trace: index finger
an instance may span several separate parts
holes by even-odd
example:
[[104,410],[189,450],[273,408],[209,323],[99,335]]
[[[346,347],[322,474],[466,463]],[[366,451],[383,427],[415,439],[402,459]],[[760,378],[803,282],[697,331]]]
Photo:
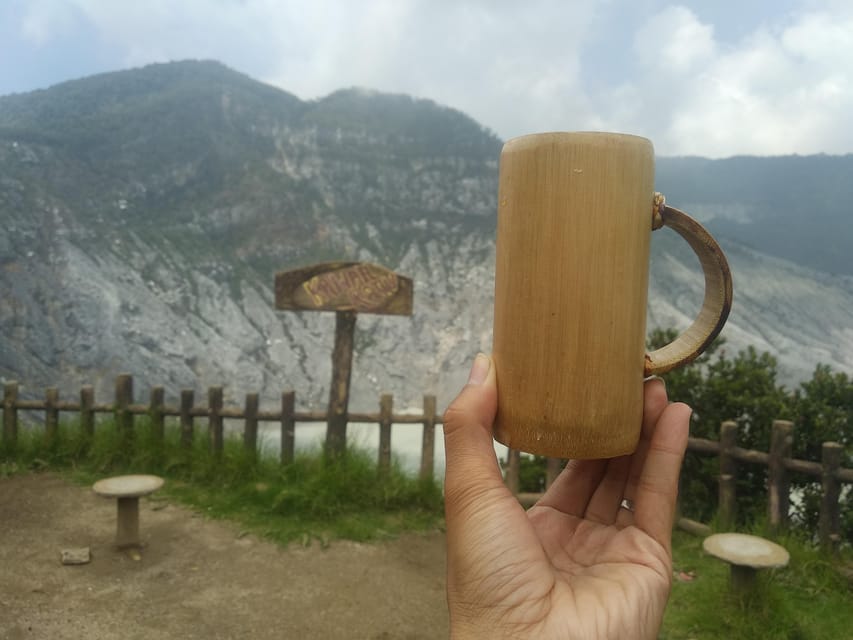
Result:
[[675,403],[666,407],[655,425],[634,497],[635,507],[635,525],[646,532],[669,551],[671,540],[671,533],[678,491],[678,479],[688,440],[690,415],[692,411],[686,404]]

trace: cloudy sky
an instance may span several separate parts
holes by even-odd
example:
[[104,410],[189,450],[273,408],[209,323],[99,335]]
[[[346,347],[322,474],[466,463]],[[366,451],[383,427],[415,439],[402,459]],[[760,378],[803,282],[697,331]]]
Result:
[[161,0],[1,0],[0,5],[0,95],[43,88],[68,79],[155,62],[193,58],[214,59],[306,99],[321,97],[339,88],[358,86],[428,98],[464,111],[504,138],[544,130],[611,130],[650,136],[661,155],[697,155],[853,153],[853,3],[849,0],[702,0],[674,3],[661,0]]

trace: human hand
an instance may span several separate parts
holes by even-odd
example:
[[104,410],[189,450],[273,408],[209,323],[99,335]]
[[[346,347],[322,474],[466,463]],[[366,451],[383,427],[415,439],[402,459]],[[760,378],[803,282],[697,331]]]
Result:
[[[444,421],[446,457],[445,497],[448,564],[447,594],[452,638],[584,638],[657,638],[671,584],[671,537],[680,468],[687,443],[690,408],[682,404],[668,404],[665,388],[659,379],[645,383],[642,435],[635,454],[612,459],[571,461],[536,505],[526,512],[503,482],[493,447],[492,429],[497,403],[494,366],[488,356],[478,355],[465,388],[446,411]],[[620,506],[623,498],[633,502],[634,512]]]

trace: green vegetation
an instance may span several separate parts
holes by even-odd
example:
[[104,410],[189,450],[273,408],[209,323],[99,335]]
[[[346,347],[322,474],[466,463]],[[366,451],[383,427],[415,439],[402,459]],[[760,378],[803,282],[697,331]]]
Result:
[[[361,89],[343,89],[335,92],[316,102],[303,118],[304,123],[316,125],[319,131],[339,132],[317,141],[321,144],[333,146],[346,153],[346,140],[342,145],[339,137],[341,130],[355,132],[359,135],[371,135],[384,141],[397,143],[396,153],[401,157],[436,156],[440,157],[448,155],[480,159],[484,155],[495,157],[499,154],[502,143],[494,133],[484,128],[468,116],[454,109],[441,106],[430,100],[416,99],[406,95],[387,94]],[[364,157],[364,147],[355,144],[350,150],[357,157]]]
[[[827,366],[819,364],[810,380],[791,392],[777,382],[777,363],[772,355],[748,348],[732,356],[726,352],[724,341],[717,341],[707,353],[690,366],[670,372],[664,376],[670,398],[686,402],[694,408],[691,436],[717,440],[722,421],[731,420],[738,424],[738,447],[768,452],[772,422],[779,418],[793,421],[793,438],[792,457],[819,462],[822,442],[836,441],[845,447],[841,466],[849,468],[853,465],[853,381],[845,373],[835,373]],[[716,512],[718,458],[687,453],[682,474],[681,501],[685,515],[707,522]],[[737,507],[740,526],[752,526],[763,518],[766,511],[767,466],[740,464],[737,476]],[[817,529],[820,494],[819,478],[791,473],[791,488],[803,496],[793,514],[796,523],[811,532]],[[846,490],[841,497],[841,534],[847,542],[853,542],[853,492]],[[648,344],[653,348],[671,341],[676,332],[659,330],[652,333]]]
[[660,636],[661,640],[686,640],[692,638],[707,640],[731,640],[760,638],[764,640],[827,640],[849,637],[853,622],[849,581],[837,571],[838,559],[823,555],[808,543],[795,537],[778,540],[791,554],[790,566],[782,569],[760,572],[754,593],[744,596],[733,594],[729,588],[729,565],[703,553],[701,539],[676,531],[673,539],[674,583]]
[[75,423],[62,424],[54,441],[47,443],[41,429],[22,432],[16,451],[0,452],[0,476],[27,470],[56,469],[67,472],[74,480],[87,485],[108,475],[131,473],[154,473],[168,479],[161,493],[213,517],[233,520],[255,533],[281,543],[321,541],[342,538],[357,540],[376,539],[410,529],[423,530],[440,526],[443,517],[441,488],[435,481],[412,478],[395,465],[385,473],[378,471],[375,459],[363,451],[352,448],[336,460],[326,460],[321,451],[298,453],[293,463],[283,466],[269,456],[252,456],[236,438],[227,440],[220,459],[210,451],[206,434],[198,434],[190,449],[180,448],[178,428],[168,428],[164,442],[157,442],[147,421],[137,419],[132,440],[124,438],[111,420],[98,424],[94,439],[88,444]]

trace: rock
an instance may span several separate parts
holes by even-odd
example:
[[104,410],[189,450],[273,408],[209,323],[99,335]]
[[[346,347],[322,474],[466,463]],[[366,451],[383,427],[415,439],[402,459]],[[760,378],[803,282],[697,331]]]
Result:
[[77,565],[88,564],[91,560],[90,547],[83,547],[81,548],[74,548],[62,549],[60,552],[61,563],[64,565]]

